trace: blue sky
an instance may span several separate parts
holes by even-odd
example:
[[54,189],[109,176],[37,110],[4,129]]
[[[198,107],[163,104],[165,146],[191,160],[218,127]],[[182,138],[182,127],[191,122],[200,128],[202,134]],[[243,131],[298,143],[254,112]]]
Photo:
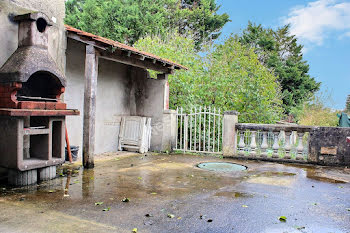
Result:
[[326,99],[326,104],[335,109],[344,109],[346,97],[350,92],[350,0],[315,0],[311,1],[301,0],[220,0],[216,1],[221,5],[220,13],[224,12],[228,13],[232,21],[225,25],[221,39],[233,33],[240,33],[247,26],[248,20],[267,27],[276,28],[290,22],[292,34],[297,35],[300,43],[304,45],[304,58],[310,66],[310,75],[316,78],[316,80],[322,82],[321,92],[325,95],[332,97]]

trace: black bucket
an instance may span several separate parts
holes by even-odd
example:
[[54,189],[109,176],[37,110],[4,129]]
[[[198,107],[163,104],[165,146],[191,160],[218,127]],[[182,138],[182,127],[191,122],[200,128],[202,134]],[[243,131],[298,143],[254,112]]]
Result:
[[[78,156],[79,146],[70,146],[70,148],[73,162],[74,161],[76,161]],[[65,151],[65,160],[68,161],[69,161],[68,153],[67,148],[66,146]]]

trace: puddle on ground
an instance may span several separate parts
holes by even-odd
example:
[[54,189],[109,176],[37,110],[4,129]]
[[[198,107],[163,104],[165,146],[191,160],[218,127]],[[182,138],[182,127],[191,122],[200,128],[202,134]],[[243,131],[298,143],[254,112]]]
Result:
[[276,186],[291,186],[295,181],[295,179],[287,178],[266,177],[265,177],[254,177],[247,179],[247,183],[260,184]]
[[325,172],[319,171],[313,168],[306,168],[306,176],[307,178],[323,182],[332,183],[347,183],[346,181],[342,180],[341,179],[336,177],[328,176],[327,175]]
[[252,194],[245,193],[241,192],[227,191],[221,191],[223,192],[218,192],[213,195],[219,197],[236,198],[247,198],[254,197],[254,195]]
[[278,177],[291,176],[295,176],[296,174],[297,173],[283,172],[264,172],[262,173],[261,173],[257,176],[271,177]]

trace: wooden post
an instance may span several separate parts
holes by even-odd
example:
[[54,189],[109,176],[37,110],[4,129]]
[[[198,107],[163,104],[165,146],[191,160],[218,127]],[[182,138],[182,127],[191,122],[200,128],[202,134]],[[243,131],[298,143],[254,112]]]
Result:
[[96,105],[97,79],[98,73],[98,59],[95,48],[91,45],[86,45],[85,70],[85,80],[84,103],[84,112],[83,135],[83,164],[85,168],[93,168],[94,166],[95,137],[95,127]]

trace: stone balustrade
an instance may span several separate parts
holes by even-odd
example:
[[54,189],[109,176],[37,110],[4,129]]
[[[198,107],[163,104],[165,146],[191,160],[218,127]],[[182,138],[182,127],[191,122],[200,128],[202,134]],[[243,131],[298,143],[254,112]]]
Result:
[[278,160],[292,160],[307,161],[308,157],[309,140],[310,132],[313,128],[308,126],[286,125],[258,124],[243,124],[237,123],[235,126],[236,133],[235,134],[235,143],[236,141],[235,152],[236,156],[256,158],[262,158]]

